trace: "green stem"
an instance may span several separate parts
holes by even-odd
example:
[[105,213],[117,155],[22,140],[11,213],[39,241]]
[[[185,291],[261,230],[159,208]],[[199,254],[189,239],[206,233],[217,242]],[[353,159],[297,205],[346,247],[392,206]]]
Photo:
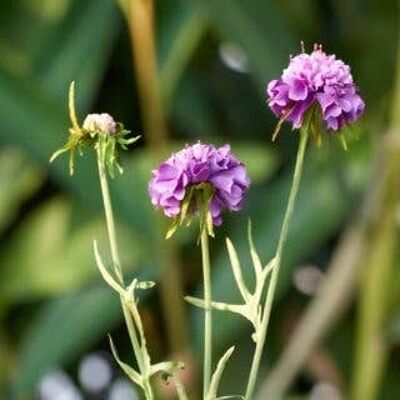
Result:
[[100,148],[97,153],[97,159],[99,176],[102,194],[105,215],[111,253],[115,271],[116,272],[121,283],[123,283],[123,275],[122,268],[119,256],[118,246],[116,236],[116,232],[111,201],[110,197],[109,188],[106,172],[106,170]]
[[257,333],[257,341],[245,396],[245,400],[251,400],[253,396],[261,358],[265,342],[274,297],[276,290],[281,262],[283,250],[287,240],[290,223],[293,213],[298,192],[301,179],[304,161],[304,156],[308,138],[308,133],[307,124],[303,124],[306,128],[300,130],[300,141],[297,154],[295,167],[291,189],[279,239],[278,245],[275,258],[275,265],[273,269],[271,278],[268,289],[261,323]]
[[[123,274],[120,260],[116,235],[115,223],[113,213],[106,170],[102,154],[101,149],[97,149],[97,158],[99,177],[103,201],[105,215],[108,235],[114,269],[121,284],[123,284]],[[145,351],[147,354],[147,349],[140,345],[135,326],[129,309],[122,296],[120,296],[120,299],[126,324],[134,352],[139,368],[144,379],[144,389],[146,400],[153,400],[154,396],[149,380],[147,369],[143,354]],[[133,307],[137,307],[135,301]]]
[[186,390],[180,378],[179,378],[175,376],[172,378],[176,389],[178,397],[179,400],[189,400]]
[[212,348],[212,319],[211,296],[210,260],[209,253],[209,242],[207,229],[202,229],[201,238],[202,265],[203,269],[204,289],[205,316],[204,323],[204,372],[203,370],[204,378],[203,382],[204,399],[206,396],[209,389],[211,378]]

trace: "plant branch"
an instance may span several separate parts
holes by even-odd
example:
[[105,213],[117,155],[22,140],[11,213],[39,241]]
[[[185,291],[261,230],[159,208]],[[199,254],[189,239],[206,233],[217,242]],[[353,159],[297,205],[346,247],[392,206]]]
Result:
[[304,122],[304,127],[300,131],[300,141],[298,149],[292,185],[280,235],[273,268],[267,294],[260,327],[256,335],[257,341],[245,396],[245,400],[252,400],[262,354],[264,347],[274,297],[277,285],[283,250],[286,243],[291,219],[292,217],[299,188],[303,169],[305,151],[308,139],[308,124]]
[[[123,274],[119,254],[114,219],[105,165],[101,147],[97,148],[97,159],[99,176],[105,214],[108,235],[114,269],[121,284],[123,284]],[[150,383],[150,378],[145,359],[145,356],[148,356],[145,344],[139,342],[139,340],[132,314],[123,296],[120,296],[121,304],[125,320],[136,359],[143,378],[143,384],[145,395],[147,400],[152,400],[154,397]],[[132,306],[137,314],[134,315],[137,316],[138,312],[136,308],[136,303],[133,298]]]

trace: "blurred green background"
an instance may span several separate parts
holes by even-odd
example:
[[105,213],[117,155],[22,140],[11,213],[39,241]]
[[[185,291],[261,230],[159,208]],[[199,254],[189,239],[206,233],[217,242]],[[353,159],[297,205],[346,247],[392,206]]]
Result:
[[[188,295],[201,291],[201,270],[195,230],[185,231],[163,244],[159,219],[149,203],[146,188],[151,170],[168,151],[198,140],[217,144],[230,143],[235,153],[248,165],[253,182],[244,211],[239,215],[227,215],[212,244],[212,271],[215,300],[233,301],[237,298],[224,245],[224,236],[231,236],[244,263],[250,259],[245,238],[247,218],[252,218],[256,245],[265,262],[274,252],[291,179],[297,135],[285,126],[276,144],[269,141],[277,120],[265,106],[265,84],[278,76],[292,54],[299,53],[301,39],[310,51],[316,41],[349,64],[367,105],[366,114],[347,137],[349,150],[345,152],[335,136],[325,136],[321,148],[310,145],[302,186],[289,239],[259,381],[265,387],[279,386],[287,399],[319,399],[392,400],[400,398],[400,260],[399,247],[400,95],[398,51],[399,4],[394,0],[244,0],[120,0],[0,0],[0,399],[93,399],[128,400],[136,398],[109,355],[107,333],[112,332],[123,359],[133,363],[117,297],[101,280],[94,264],[91,242],[96,237],[108,248],[93,154],[78,157],[75,176],[68,176],[66,156],[51,165],[47,162],[52,152],[66,140],[68,126],[67,93],[70,82],[76,80],[78,112],[81,120],[87,112],[108,112],[133,132],[143,135],[140,144],[122,158],[125,174],[112,182],[112,192],[126,273],[149,277],[160,283],[140,304],[154,360],[172,358],[189,360],[184,378],[195,400],[200,374],[202,343],[202,314],[183,303],[181,290]],[[214,346],[216,356],[234,343],[238,348],[223,378],[224,393],[243,393],[253,349],[249,326],[238,318],[217,314]],[[160,398],[171,398],[171,390],[159,383]]]

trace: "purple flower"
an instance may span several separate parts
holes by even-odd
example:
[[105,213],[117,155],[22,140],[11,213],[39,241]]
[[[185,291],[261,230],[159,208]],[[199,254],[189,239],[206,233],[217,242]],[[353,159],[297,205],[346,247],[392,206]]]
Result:
[[[245,167],[240,161],[231,154],[229,145],[225,145],[219,148],[199,142],[191,146],[187,146],[164,162],[156,169],[152,171],[153,177],[149,182],[148,189],[152,204],[163,209],[165,215],[169,217],[176,217],[180,215],[182,204],[191,187],[200,187],[203,183],[210,184],[213,190],[213,195],[209,204],[209,209],[214,225],[220,225],[222,221],[222,210],[238,211],[242,208],[244,195],[250,184],[250,180]],[[196,211],[192,204],[191,211]]]
[[305,114],[311,105],[317,102],[321,107],[323,119],[328,130],[337,131],[347,124],[356,121],[364,111],[365,103],[359,95],[351,74],[349,66],[345,64],[334,55],[328,55],[323,52],[321,46],[315,45],[314,50],[311,54],[302,53],[290,59],[289,66],[284,70],[280,79],[271,81],[267,86],[268,104],[276,116],[293,122],[293,129],[300,128]]

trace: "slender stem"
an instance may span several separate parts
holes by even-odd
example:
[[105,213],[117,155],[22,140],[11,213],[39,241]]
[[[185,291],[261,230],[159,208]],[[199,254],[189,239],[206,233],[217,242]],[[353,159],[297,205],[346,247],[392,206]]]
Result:
[[300,134],[300,141],[297,154],[295,167],[291,189],[279,239],[278,245],[275,258],[275,265],[273,269],[272,274],[267,293],[261,324],[257,333],[257,341],[245,396],[245,400],[251,400],[253,396],[261,358],[264,346],[274,297],[276,290],[283,250],[286,243],[291,219],[292,217],[299,188],[303,167],[305,151],[308,138],[308,129],[301,129]]
[[[123,285],[123,273],[119,255],[114,218],[113,213],[106,170],[100,148],[97,151],[97,159],[99,176],[105,214],[107,229],[114,268],[119,280]],[[146,400],[153,400],[154,396],[149,380],[148,373],[144,359],[143,353],[147,351],[145,347],[140,345],[135,326],[129,309],[125,301],[122,296],[120,296],[121,304],[125,320],[137,362],[144,379],[144,389]],[[133,307],[137,307],[135,303]]]
[[211,378],[212,348],[212,321],[211,290],[210,265],[209,250],[209,243],[207,229],[202,229],[201,238],[202,265],[203,269],[204,289],[205,314],[204,325],[204,372],[203,370],[204,377],[203,384],[204,397],[205,399],[209,389]]
[[112,260],[114,265],[115,270],[118,275],[119,280],[123,283],[123,275],[122,268],[119,256],[118,246],[116,236],[116,232],[111,201],[110,197],[109,188],[105,167],[104,163],[102,159],[101,151],[99,148],[97,151],[97,159],[99,176],[102,194],[105,215],[110,247],[111,249]]
[[149,379],[145,379],[144,384],[144,390],[145,396],[147,400],[153,400],[154,398],[153,390],[152,389]]
[[178,397],[179,400],[189,400],[185,387],[180,378],[176,376],[175,375],[172,379],[176,389]]

